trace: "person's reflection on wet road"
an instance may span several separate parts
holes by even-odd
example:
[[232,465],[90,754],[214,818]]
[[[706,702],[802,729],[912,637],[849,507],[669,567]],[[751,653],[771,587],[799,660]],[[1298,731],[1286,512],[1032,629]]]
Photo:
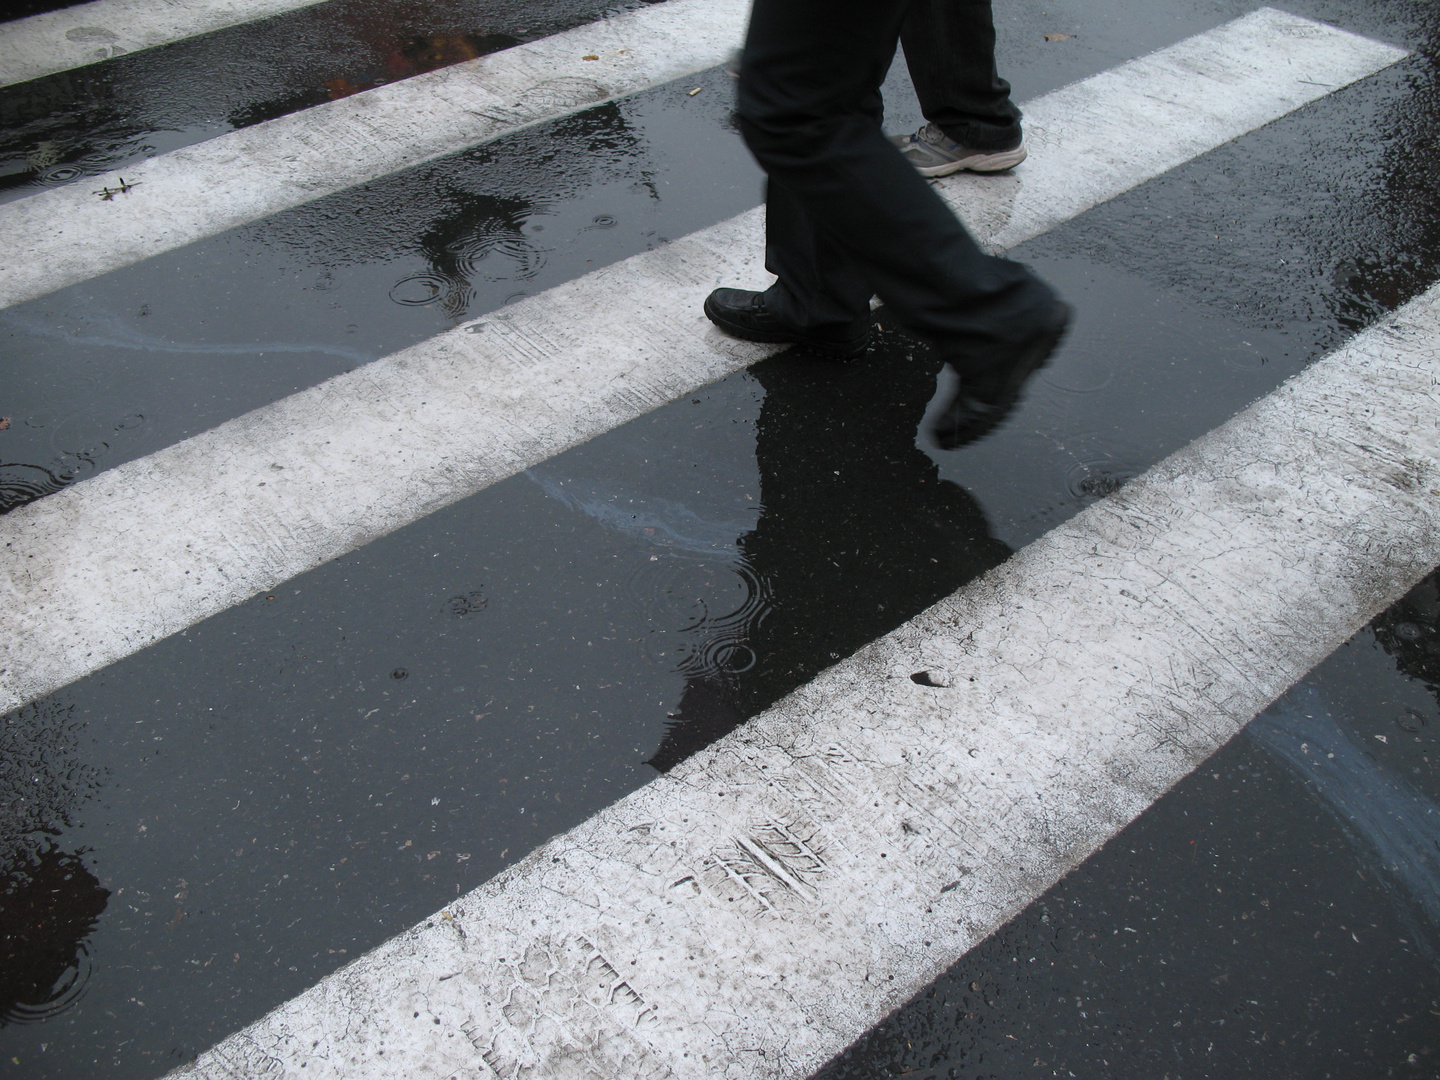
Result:
[[733,729],[816,674],[1001,562],[1012,549],[992,536],[979,504],[961,487],[939,480],[934,462],[916,446],[916,428],[935,389],[934,355],[897,332],[882,329],[865,357],[842,365],[793,349],[752,369],[766,393],[756,431],[763,511],[755,529],[739,540],[748,578],[764,591],[766,602],[751,604],[744,625],[730,628],[718,661],[691,675],[663,741],[648,763],[663,772]]

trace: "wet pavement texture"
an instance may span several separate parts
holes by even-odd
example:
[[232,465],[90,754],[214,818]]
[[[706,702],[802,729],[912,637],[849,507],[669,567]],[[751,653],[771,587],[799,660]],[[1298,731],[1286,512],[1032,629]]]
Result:
[[0,511],[164,446],[419,341],[522,296],[531,295],[748,209],[759,200],[760,175],[731,129],[732,80],[718,69],[680,84],[530,128],[466,152],[358,187],[0,312],[0,355],[17,376],[5,408],[13,419],[0,453]]
[[875,1078],[1215,1076],[1347,1077],[1434,1076],[1440,1067],[1440,858],[1437,854],[1440,652],[1440,577],[1433,575],[1252,722],[1249,728],[1099,852],[821,1073],[816,1080]]
[[[916,437],[940,363],[879,311],[879,341],[850,365],[784,353],[263,594],[4,718],[1,729],[0,1062],[21,1077],[156,1077],[620,797],[1225,419],[1439,277],[1435,54],[1440,18],[1431,4],[1335,2],[1285,6],[1421,50],[1417,56],[1170,173],[1016,250],[1078,307],[1076,330],[1007,425],[974,448],[942,454]],[[826,1078],[1058,1076],[1424,1076],[1440,1072],[1440,882],[1434,817],[1440,682],[1440,597],[1433,577],[1341,650],[1131,827],[824,1072]],[[731,127],[729,77],[717,71],[502,139],[2,312],[0,478],[9,507],[163,446],[480,314],[755,205],[760,181]],[[1046,5],[1000,5],[1001,56],[1022,100],[1249,11],[1240,3]],[[889,93],[893,130],[919,121],[898,70]],[[563,4],[511,6],[522,28],[571,17]]]
[[[544,4],[519,5],[491,0],[331,0],[308,7],[0,89],[0,203],[63,184],[91,179],[134,163],[244,127],[533,40],[644,5],[644,1],[550,0]],[[235,183],[245,183],[243,167],[236,170]]]

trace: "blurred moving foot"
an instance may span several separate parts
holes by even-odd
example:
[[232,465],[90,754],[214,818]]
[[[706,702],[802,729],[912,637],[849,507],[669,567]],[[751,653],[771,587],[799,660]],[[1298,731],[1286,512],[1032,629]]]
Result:
[[867,346],[870,330],[870,318],[839,326],[807,330],[788,324],[766,307],[764,292],[719,287],[704,302],[704,313],[719,328],[732,336],[745,340],[764,343],[797,343],[824,354],[844,358],[859,355]]
[[979,150],[967,147],[950,138],[934,123],[928,123],[912,134],[889,137],[902,154],[925,177],[945,176],[963,170],[986,173],[1003,171],[1014,167],[1026,158],[1027,152],[1023,141],[1014,148],[1005,150]]
[[1046,363],[1063,337],[1074,313],[1068,304],[1055,299],[1043,310],[1030,334],[1019,342],[1001,347],[1000,354],[974,372],[960,376],[954,395],[935,420],[931,432],[940,449],[958,449],[991,432],[1013,409],[1028,378]]

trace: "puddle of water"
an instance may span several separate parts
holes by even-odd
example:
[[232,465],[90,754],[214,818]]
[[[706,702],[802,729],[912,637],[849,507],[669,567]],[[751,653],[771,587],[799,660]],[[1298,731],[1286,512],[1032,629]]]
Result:
[[82,998],[93,969],[87,942],[106,907],[109,895],[79,856],[62,852],[52,845],[27,860],[0,866],[0,923],[5,929],[0,949],[0,1025],[38,1023],[52,1019],[74,1006]]
[[[99,469],[123,462],[503,305],[748,207],[759,193],[757,175],[727,124],[730,81],[722,72],[705,76],[713,95],[691,98],[678,86],[527,130],[508,140],[369,185],[0,313],[0,357],[14,372],[6,412],[30,419],[0,434],[0,510],[22,504]],[[126,417],[144,415],[144,429],[114,431]]]
[[513,46],[640,6],[642,0],[548,0],[544,3],[504,4],[491,0],[330,0],[323,4],[0,89],[0,202],[111,172],[130,164],[234,130]]
[[[968,488],[983,506],[998,536],[1013,547],[1022,546],[1090,503],[1114,493],[1158,459],[1208,431],[1297,371],[1309,360],[1308,339],[1234,323],[1177,292],[1094,260],[1027,258],[1078,309],[1074,326],[1048,367],[1029,385],[1021,408],[989,438],[956,453],[928,449],[942,477]],[[946,399],[954,375],[942,371],[930,409]]]
[[27,707],[0,718],[0,1026],[43,1022],[64,1013],[81,999],[93,971],[89,942],[110,895],[87,865],[83,852],[64,851],[55,840],[82,824],[82,815],[105,779],[103,772],[86,762],[81,745],[82,728],[72,710],[51,703]]
[[[87,946],[96,963],[82,1000],[44,1023],[0,1030],[0,1059],[21,1058],[24,1076],[94,1075],[133,1078],[159,1075],[364,951],[502,870],[547,837],[583,819],[656,775],[649,764],[694,670],[743,666],[735,650],[705,644],[732,631],[727,616],[744,606],[747,587],[736,541],[755,526],[759,496],[753,438],[764,390],[744,373],[548,463],[541,483],[523,474],[77,683],[62,695],[73,715],[91,724],[84,761],[108,772],[99,800],[61,836],[66,850],[80,850],[111,899]],[[671,655],[648,656],[644,638],[658,626],[670,628]]]
[[682,503],[630,491],[619,485],[563,478],[548,464],[528,469],[525,474],[548,495],[572,510],[578,510],[597,521],[608,531],[618,533],[636,542],[668,553],[709,560],[718,559],[728,561],[736,557],[736,539],[753,528],[753,515],[747,519],[717,520],[703,517]]

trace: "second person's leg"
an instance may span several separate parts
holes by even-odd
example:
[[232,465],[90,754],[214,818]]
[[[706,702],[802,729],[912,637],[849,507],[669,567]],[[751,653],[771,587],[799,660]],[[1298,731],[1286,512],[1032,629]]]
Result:
[[995,58],[995,35],[991,0],[913,0],[900,34],[906,59],[923,115],[952,140],[979,151],[1004,151],[1021,144],[1021,112],[1010,98],[1010,84],[999,76]]
[[[984,254],[935,191],[913,170],[881,131],[877,96],[910,5],[909,0],[756,0],[741,70],[738,111],[744,139],[783,197],[770,204],[767,215],[767,262],[781,279],[778,302],[793,304],[791,312],[776,312],[798,319],[838,298],[848,307],[867,291],[876,292],[901,321],[963,364],[967,356],[983,366],[985,346],[1022,340],[1032,329],[1033,318],[1054,299],[1049,289],[1019,264]],[[792,267],[806,268],[810,275],[790,273]]]

